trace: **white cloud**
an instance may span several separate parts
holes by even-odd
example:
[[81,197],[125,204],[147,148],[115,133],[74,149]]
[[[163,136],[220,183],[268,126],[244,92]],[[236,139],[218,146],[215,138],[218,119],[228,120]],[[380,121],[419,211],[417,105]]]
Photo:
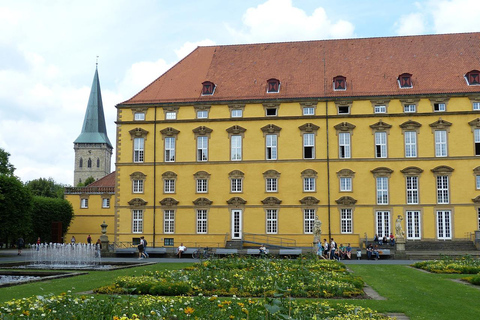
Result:
[[397,35],[417,35],[424,34],[426,30],[426,26],[425,23],[426,19],[423,13],[412,13],[407,15],[401,16],[399,20],[395,23],[396,31]]
[[291,0],[270,0],[253,8],[248,8],[243,17],[243,23],[248,31],[236,31],[230,28],[230,32],[241,42],[263,42],[301,40],[308,40],[332,38],[345,38],[354,36],[354,28],[353,24],[345,20],[331,21],[322,7],[316,8],[310,17],[303,9],[294,7]]
[[174,50],[176,54],[178,59],[180,60],[182,59],[189,54],[195,49],[199,46],[211,46],[215,45],[215,42],[209,39],[206,39],[201,41],[195,42],[185,42],[182,47],[176,50]]
[[476,0],[453,0],[447,1],[431,1],[430,5],[432,8],[432,12],[434,28],[435,33],[449,33],[470,32],[479,31],[480,9],[480,1]]

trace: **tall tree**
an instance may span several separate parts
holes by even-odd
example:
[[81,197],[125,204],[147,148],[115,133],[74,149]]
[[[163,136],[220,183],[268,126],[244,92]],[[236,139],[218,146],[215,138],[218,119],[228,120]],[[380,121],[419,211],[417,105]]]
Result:
[[15,169],[13,165],[9,163],[9,158],[10,154],[2,149],[1,147],[0,150],[0,174],[11,175],[14,173]]
[[52,241],[52,222],[62,222],[62,236],[67,232],[74,215],[73,208],[70,202],[63,199],[51,198],[35,196],[33,200],[34,205],[32,217],[33,223],[33,232],[36,237],[41,237],[42,241],[47,242]]
[[64,186],[55,182],[52,178],[47,179],[43,178],[33,180],[29,181],[25,184],[32,192],[33,196],[39,196],[53,198],[57,198],[64,199]]

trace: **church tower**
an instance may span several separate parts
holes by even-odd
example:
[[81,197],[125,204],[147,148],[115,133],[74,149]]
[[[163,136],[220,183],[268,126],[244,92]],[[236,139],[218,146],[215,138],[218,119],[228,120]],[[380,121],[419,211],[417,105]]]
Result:
[[108,138],[102,100],[97,66],[95,72],[82,129],[81,133],[74,142],[75,158],[74,181],[74,187],[79,183],[84,182],[87,178],[92,177],[97,180],[105,176],[111,172],[111,160],[113,147]]

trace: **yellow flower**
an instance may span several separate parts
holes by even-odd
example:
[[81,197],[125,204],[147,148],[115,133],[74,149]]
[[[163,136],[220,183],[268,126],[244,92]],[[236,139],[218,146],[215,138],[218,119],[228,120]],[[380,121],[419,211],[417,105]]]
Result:
[[27,310],[26,310],[22,312],[23,315],[28,316],[30,315],[30,312]]
[[194,311],[194,309],[190,307],[188,307],[184,309],[184,313],[187,314],[192,314]]

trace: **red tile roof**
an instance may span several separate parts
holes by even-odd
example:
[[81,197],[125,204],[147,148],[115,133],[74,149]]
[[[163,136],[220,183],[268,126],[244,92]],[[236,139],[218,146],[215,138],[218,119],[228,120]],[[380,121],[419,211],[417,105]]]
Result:
[[[480,33],[453,34],[354,39],[218,46],[199,47],[144,89],[123,104],[144,104],[154,103],[281,99],[304,98],[377,96],[480,92],[480,86],[468,86],[464,78],[465,73],[475,69],[480,70]],[[398,76],[404,73],[412,74],[413,89],[400,89],[397,80]],[[272,78],[279,79],[281,84],[280,93],[266,93],[267,80]],[[333,91],[333,78],[340,75],[346,77],[347,89],[343,91]],[[203,81],[210,81],[216,84],[214,96],[201,96]]]
[[103,177],[88,185],[87,187],[114,187],[115,185],[115,171]]

